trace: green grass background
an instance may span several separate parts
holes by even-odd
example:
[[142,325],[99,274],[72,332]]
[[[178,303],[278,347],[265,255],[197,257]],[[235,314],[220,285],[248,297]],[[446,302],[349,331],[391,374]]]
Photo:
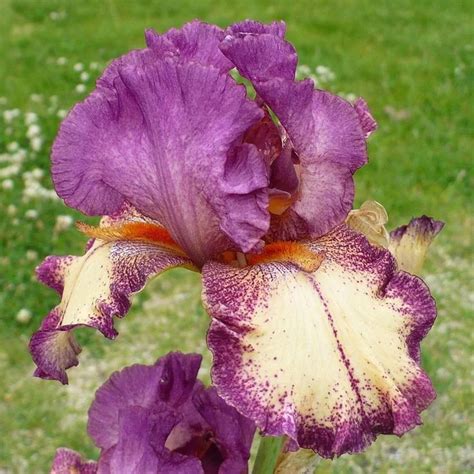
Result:
[[[357,173],[357,205],[368,198],[381,201],[389,212],[391,229],[406,222],[413,216],[425,213],[446,221],[446,228],[436,241],[426,266],[426,278],[438,300],[439,319],[424,344],[423,361],[437,388],[440,397],[424,415],[425,424],[402,439],[381,438],[366,453],[321,463],[317,472],[457,473],[474,471],[472,412],[473,323],[472,258],[472,89],[474,44],[473,31],[474,2],[461,0],[335,1],[167,1],[89,0],[79,1],[29,0],[0,0],[0,96],[7,100],[0,110],[15,108],[38,113],[45,143],[41,152],[27,158],[21,172],[36,168],[49,169],[49,149],[60,120],[49,106],[50,96],[57,96],[59,108],[67,109],[84,96],[73,89],[80,82],[73,64],[99,62],[103,67],[110,59],[144,45],[143,29],[150,26],[161,32],[196,17],[223,26],[248,17],[265,21],[285,19],[289,38],[297,48],[301,64],[329,66],[337,75],[329,88],[364,96],[379,123],[379,131],[370,139],[370,164]],[[0,188],[0,429],[0,472],[47,472],[56,446],[70,446],[92,457],[98,455],[85,434],[86,411],[94,391],[112,371],[128,363],[148,362],[171,349],[205,352],[204,337],[207,321],[199,300],[199,277],[179,270],[157,279],[140,297],[126,320],[117,325],[121,336],[113,343],[85,330],[79,336],[84,345],[80,368],[71,370],[70,387],[31,378],[33,367],[26,349],[28,338],[57,299],[54,293],[34,282],[33,269],[47,254],[81,253],[85,240],[73,229],[52,235],[57,214],[79,216],[58,202],[42,201],[22,202],[23,179],[19,172],[10,191]],[[0,116],[0,154],[13,139],[28,148],[21,116],[9,130]],[[23,324],[14,318],[22,307],[33,313],[31,321]],[[25,217],[27,209],[36,209],[40,217],[32,220]],[[91,90],[97,72],[92,71],[86,90]],[[26,259],[27,250],[38,252],[37,260]],[[57,66],[57,57],[67,57],[67,65]],[[42,94],[43,100],[35,103],[30,94]],[[16,215],[6,212],[10,204],[16,205]],[[59,12],[62,19],[52,20],[50,12]],[[46,172],[42,185],[52,188]],[[209,361],[207,357],[203,374],[206,379]]]

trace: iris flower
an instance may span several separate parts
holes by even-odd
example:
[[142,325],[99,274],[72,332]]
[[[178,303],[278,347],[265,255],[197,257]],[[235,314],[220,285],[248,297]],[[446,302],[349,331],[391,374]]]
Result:
[[52,474],[63,474],[74,472],[86,474],[98,472],[108,474],[128,472],[137,474],[162,472],[172,474],[195,474],[240,473],[246,471],[255,427],[253,423],[224,402],[217,394],[214,388],[206,388],[196,379],[202,356],[195,354],[170,353],[151,366],[133,365],[113,374],[97,392],[89,411],[88,432],[97,447],[101,450],[98,462],[86,461],[76,452],[63,448],[58,449],[53,463]]
[[[380,433],[400,435],[421,423],[420,414],[436,396],[430,380],[420,366],[420,342],[432,326],[436,315],[435,303],[423,281],[399,268],[390,251],[353,224],[366,228],[372,213],[362,212],[364,223],[351,212],[354,196],[353,173],[367,162],[366,139],[377,126],[362,98],[352,104],[328,92],[315,89],[311,80],[296,81],[297,54],[285,37],[285,24],[244,21],[225,29],[195,21],[161,35],[146,31],[147,48],[130,52],[112,62],[98,80],[96,89],[70,112],[62,124],[52,150],[52,174],[56,191],[66,204],[88,215],[103,215],[100,227],[78,226],[92,239],[84,256],[48,257],[38,269],[39,279],[62,294],[61,303],[49,313],[29,345],[39,376],[67,383],[66,369],[78,364],[79,347],[71,331],[80,326],[93,327],[109,338],[116,338],[113,317],[123,317],[130,307],[130,296],[141,290],[149,279],[173,267],[185,267],[202,273],[204,305],[210,315],[208,345],[213,355],[212,380],[220,397],[250,418],[265,435],[288,436],[290,448],[307,447],[326,457],[364,450]],[[255,98],[229,73],[234,69],[253,87]]]

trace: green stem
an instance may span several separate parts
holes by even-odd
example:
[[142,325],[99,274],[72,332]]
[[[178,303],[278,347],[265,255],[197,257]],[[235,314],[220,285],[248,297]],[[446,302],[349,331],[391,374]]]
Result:
[[283,436],[279,438],[275,437],[262,437],[261,439],[253,469],[251,474],[273,474],[277,461],[283,445],[284,440]]

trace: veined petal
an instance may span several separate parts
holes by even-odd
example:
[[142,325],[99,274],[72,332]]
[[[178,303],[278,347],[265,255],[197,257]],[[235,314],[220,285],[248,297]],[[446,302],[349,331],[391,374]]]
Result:
[[58,448],[56,452],[52,467],[51,468],[51,474],[96,474],[98,467],[96,461],[87,461],[78,453],[70,449],[64,448]]
[[49,257],[37,269],[39,279],[55,289],[62,295],[61,303],[50,312],[43,322],[39,330],[32,336],[29,347],[34,361],[38,368],[35,373],[38,377],[55,379],[67,384],[66,369],[78,364],[77,354],[81,351],[79,347],[70,331],[78,326],[87,326],[97,329],[105,336],[112,339],[118,336],[113,324],[113,317],[123,317],[130,308],[130,296],[142,290],[149,279],[171,268],[179,266],[193,268],[192,263],[175,244],[171,244],[163,228],[155,224],[128,221],[120,227],[105,227],[97,230],[103,240],[97,239],[82,257]]
[[[400,435],[421,423],[419,413],[428,406],[435,396],[431,383],[419,365],[419,344],[432,325],[436,315],[435,304],[425,284],[418,278],[396,270],[394,259],[387,250],[371,246],[364,237],[342,225],[324,237],[306,244],[306,250],[294,248],[294,257],[237,268],[214,262],[206,264],[203,269],[203,299],[212,319],[208,335],[208,343],[213,355],[212,379],[221,397],[253,420],[264,433],[277,436],[286,435],[298,446],[312,449],[326,457],[361,451],[381,433]],[[304,255],[309,250],[318,256],[313,263]]]
[[424,215],[411,220],[408,225],[404,225],[394,230],[390,234],[389,249],[395,257],[400,269],[413,274],[419,274],[422,268],[428,248],[433,240],[444,227],[444,223]]
[[181,29],[172,28],[165,33],[161,35],[150,29],[145,32],[147,46],[159,55],[160,58],[164,57],[168,57],[184,61],[192,61],[218,68],[222,72],[228,72],[234,65],[223,55],[219,49],[219,45],[225,35],[224,31],[219,27],[196,20],[186,23]]
[[300,161],[300,186],[297,198],[285,214],[274,219],[271,231],[272,238],[297,239],[310,235],[314,237],[323,235],[342,222],[352,206],[354,194],[353,173],[367,162],[365,137],[376,127],[364,101],[358,101],[354,107],[342,98],[321,90],[315,90],[311,80],[295,81],[296,55],[292,46],[280,36],[266,32],[261,34],[227,35],[221,46],[222,51],[234,63],[241,74],[251,81],[258,95],[272,109],[286,131]]
[[[197,51],[195,58],[192,53],[200,43],[193,42],[209,29],[190,27],[180,34],[178,56],[159,56],[155,47],[127,55],[113,63],[99,82],[96,90],[83,102],[75,106],[62,125],[53,148],[52,172],[56,190],[67,204],[87,214],[101,214],[115,212],[125,200],[131,203],[141,212],[162,223],[197,265],[220,252],[232,248],[247,252],[256,246],[269,227],[268,198],[268,171],[255,146],[242,143],[246,130],[263,117],[263,111],[246,97],[245,88],[215,66],[207,64]],[[239,212],[239,221],[229,219],[229,211]],[[236,191],[235,176],[243,180]],[[210,51],[201,51],[208,59]]]

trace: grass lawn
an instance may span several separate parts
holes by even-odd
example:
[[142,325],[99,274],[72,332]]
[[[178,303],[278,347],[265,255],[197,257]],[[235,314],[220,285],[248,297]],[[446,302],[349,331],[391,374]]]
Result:
[[[322,64],[335,73],[333,79],[318,71],[323,86],[337,93],[363,95],[379,123],[379,130],[370,140],[371,163],[357,173],[357,205],[368,198],[382,202],[390,215],[390,228],[405,223],[413,216],[425,213],[446,221],[446,227],[434,245],[424,273],[440,306],[438,320],[424,343],[423,361],[438,390],[438,399],[424,415],[424,425],[400,439],[381,437],[365,454],[321,462],[317,472],[465,473],[474,471],[472,408],[473,329],[472,190],[472,155],[474,143],[468,119],[472,118],[472,81],[474,69],[473,2],[460,0],[334,1],[168,1],[88,0],[83,2],[52,0],[0,0],[0,375],[3,383],[0,393],[0,473],[47,472],[56,447],[69,446],[93,458],[97,453],[85,434],[86,412],[95,389],[116,369],[135,362],[151,362],[171,349],[205,352],[206,316],[200,304],[199,276],[178,269],[158,279],[139,296],[129,316],[117,326],[121,336],[113,343],[85,329],[78,335],[84,347],[79,367],[70,371],[70,386],[31,378],[33,366],[26,348],[28,338],[57,299],[53,292],[35,282],[32,269],[48,254],[81,253],[86,240],[69,224],[80,216],[54,198],[49,177],[49,150],[60,121],[66,110],[90,91],[99,72],[111,58],[144,45],[143,31],[147,26],[162,31],[197,17],[223,26],[246,17],[262,20],[285,19],[289,37],[299,52],[300,62],[313,70]],[[201,373],[208,378],[208,356]]]

